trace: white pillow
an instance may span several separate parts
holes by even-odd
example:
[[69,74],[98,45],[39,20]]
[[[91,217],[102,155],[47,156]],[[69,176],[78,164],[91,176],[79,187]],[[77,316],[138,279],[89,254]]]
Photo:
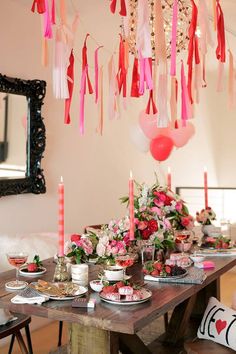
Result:
[[198,338],[208,339],[221,344],[230,348],[236,351],[236,311],[233,310],[219,302],[215,297],[211,297],[208,304],[206,309],[202,320],[197,333]]

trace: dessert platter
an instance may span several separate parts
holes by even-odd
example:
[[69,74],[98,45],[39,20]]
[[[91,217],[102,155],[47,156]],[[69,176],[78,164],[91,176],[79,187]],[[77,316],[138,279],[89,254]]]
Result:
[[34,277],[44,275],[42,274],[46,273],[47,269],[44,267],[40,267],[33,271],[29,271],[27,266],[24,266],[19,269],[19,273],[21,276],[30,277]]
[[102,300],[108,303],[118,305],[134,305],[148,301],[151,297],[152,296],[152,292],[151,291],[140,286],[133,285],[129,284],[127,284],[121,281],[113,285],[104,286],[102,290],[99,295],[100,295],[101,300]]
[[88,289],[86,287],[70,282],[60,282],[56,283],[52,282],[47,282],[43,280],[38,280],[38,282],[34,282],[29,285],[39,293],[47,296],[51,299],[56,300],[69,300],[73,299],[78,296],[81,296],[87,293]]
[[158,261],[147,261],[143,266],[143,270],[144,274],[152,277],[156,279],[168,278],[173,279],[179,279],[185,277],[188,273],[187,269],[186,269],[175,264],[168,264]]

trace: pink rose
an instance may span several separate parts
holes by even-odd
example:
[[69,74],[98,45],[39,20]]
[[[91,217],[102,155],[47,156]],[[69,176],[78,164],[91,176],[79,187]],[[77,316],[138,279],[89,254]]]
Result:
[[148,224],[148,222],[146,221],[139,221],[138,228],[139,230],[143,230],[147,228]]
[[175,209],[179,212],[181,212],[183,207],[183,206],[182,202],[178,201],[176,204]]
[[81,239],[81,235],[77,234],[72,234],[70,238],[71,240],[71,242],[75,242],[75,243]]

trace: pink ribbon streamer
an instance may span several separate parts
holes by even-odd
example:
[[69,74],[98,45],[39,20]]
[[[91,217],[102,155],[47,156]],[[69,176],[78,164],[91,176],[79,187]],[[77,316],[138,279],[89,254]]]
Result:
[[86,78],[88,70],[88,65],[85,65],[85,66],[82,72],[80,90],[80,105],[79,122],[79,127],[81,135],[84,135],[84,103],[85,99],[86,83]]
[[140,79],[139,94],[142,95],[144,94],[145,88],[145,81],[146,83],[146,87],[148,90],[152,90],[153,89],[152,70],[151,71],[152,59],[150,58],[143,58],[141,54],[142,53],[139,53],[139,57],[140,73]]
[[171,121],[174,123],[177,119],[177,98],[178,82],[176,78],[177,77],[173,77],[175,76],[171,77],[171,94],[170,103],[171,117]]
[[49,1],[47,0],[45,0],[45,11],[43,15],[44,17],[44,37],[50,39],[52,38],[52,26],[50,14],[49,7]]
[[167,75],[165,74],[160,74],[159,77],[158,84],[157,99],[159,112],[158,119],[158,127],[167,127],[169,122],[168,114],[167,109]]
[[182,101],[181,108],[181,117],[183,122],[183,126],[186,126],[186,120],[190,118],[190,104],[187,87],[183,61],[182,60],[181,67],[181,103]]
[[98,105],[99,117],[98,122],[97,133],[101,135],[102,137],[103,131],[103,110],[104,106],[103,101],[103,67],[100,67],[99,72],[99,90]]
[[167,64],[166,44],[164,28],[164,20],[162,6],[161,0],[157,0],[154,2],[155,6],[154,10],[155,12],[155,54],[156,62],[157,62],[162,65],[159,65],[159,70],[160,74],[162,74],[167,73],[167,69],[166,62]]
[[235,86],[234,69],[234,60],[232,52],[229,49],[229,64],[228,81],[228,103],[229,109],[230,109],[234,108],[235,104]]
[[178,8],[178,1],[176,0],[174,0],[173,8],[172,27],[171,47],[171,62],[170,75],[172,76],[176,76],[176,46],[177,26]]
[[95,51],[94,57],[95,65],[95,101],[96,105],[98,101],[99,81],[99,74],[98,57],[98,50],[104,46],[99,46]]

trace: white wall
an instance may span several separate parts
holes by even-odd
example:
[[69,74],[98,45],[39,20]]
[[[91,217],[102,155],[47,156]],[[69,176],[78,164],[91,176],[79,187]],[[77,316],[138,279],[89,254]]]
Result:
[[[137,121],[139,112],[145,107],[145,99],[128,101],[128,108],[126,112],[123,111],[120,120],[110,122],[105,114],[104,137],[96,136],[97,111],[92,97],[86,97],[86,133],[84,137],[80,136],[78,128],[79,94],[79,86],[81,59],[81,44],[88,30],[99,42],[112,50],[116,45],[119,28],[119,19],[108,12],[108,4],[98,0],[94,9],[94,0],[79,2],[81,18],[76,38],[75,84],[77,88],[75,92],[72,107],[72,124],[68,127],[63,125],[63,102],[56,101],[52,95],[51,67],[44,69],[41,65],[40,18],[29,11],[31,3],[27,0],[8,0],[1,3],[0,22],[0,37],[1,49],[0,72],[9,76],[31,79],[43,79],[47,81],[47,93],[43,107],[47,136],[47,143],[43,165],[47,186],[47,193],[43,195],[32,194],[4,197],[0,199],[0,209],[1,231],[8,234],[18,233],[57,231],[57,184],[62,174],[65,184],[65,222],[66,232],[81,231],[84,225],[106,222],[109,218],[125,214],[125,209],[120,204],[118,198],[127,193],[129,172],[131,168],[136,179],[150,183],[154,181],[154,170],[163,179],[168,165],[172,167],[174,185],[189,186],[202,185],[203,166],[207,165],[209,173],[209,184],[213,186],[234,186],[235,166],[234,162],[235,142],[234,135],[236,123],[234,117],[236,113],[227,111],[225,94],[217,94],[214,89],[216,82],[215,72],[208,70],[208,88],[202,92],[201,103],[196,109],[196,135],[186,147],[174,151],[169,160],[162,164],[155,162],[149,154],[143,154],[137,151],[130,141],[129,132],[130,126]],[[101,60],[104,64],[105,75],[110,52],[105,51],[101,52]],[[96,46],[90,38],[88,44],[90,59]],[[104,95],[107,96],[108,87],[107,78],[104,84]],[[212,68],[212,59],[208,65]],[[71,2],[67,1],[72,11]],[[93,71],[90,74],[93,79]],[[107,105],[105,101],[105,113]]]

